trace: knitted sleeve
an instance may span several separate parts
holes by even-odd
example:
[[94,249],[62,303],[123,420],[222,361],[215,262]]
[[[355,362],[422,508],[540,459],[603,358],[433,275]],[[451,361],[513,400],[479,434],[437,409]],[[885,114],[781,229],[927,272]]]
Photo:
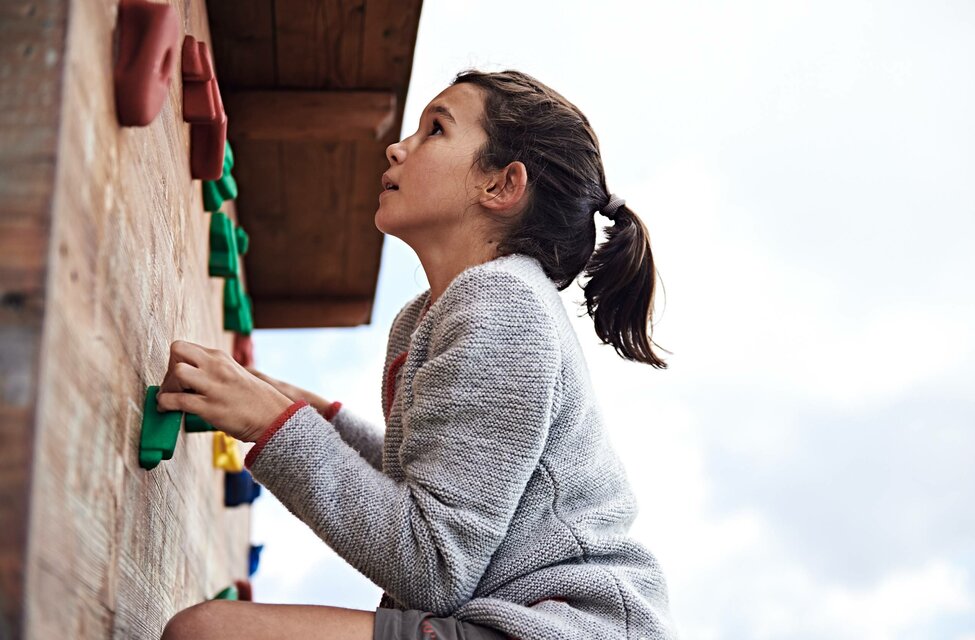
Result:
[[[382,471],[382,453],[385,429],[368,420],[339,401],[334,401],[322,413],[323,417],[333,425],[344,441],[357,451],[373,468]],[[400,328],[399,324],[403,321],[405,313],[423,294],[414,297],[403,306],[394,318],[389,331],[386,358],[387,363],[395,357],[398,346],[393,338]]]
[[334,413],[330,418],[327,411],[322,414],[334,427],[343,439],[347,443],[354,449],[376,470],[382,471],[382,450],[384,438],[384,431],[365,418],[351,411],[341,402],[332,402],[331,408]]
[[377,471],[344,442],[330,423],[308,405],[297,409],[270,438],[249,466],[251,474],[351,565],[405,606],[446,616],[471,599],[479,581],[504,536],[527,483],[537,467],[548,434],[561,354],[552,317],[529,286],[508,272],[482,270],[475,279],[463,271],[446,290],[421,363],[404,398],[403,441],[398,453],[405,478],[397,481]]

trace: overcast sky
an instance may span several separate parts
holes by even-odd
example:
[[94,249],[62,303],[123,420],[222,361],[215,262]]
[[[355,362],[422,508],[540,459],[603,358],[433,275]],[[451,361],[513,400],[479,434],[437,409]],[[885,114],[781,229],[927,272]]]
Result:
[[[598,341],[577,284],[562,293],[584,350],[610,435],[641,504],[632,533],[659,558],[668,581],[673,614],[684,639],[975,639],[975,344],[975,2],[912,2],[737,0],[733,2],[536,2],[424,0],[405,117],[404,134],[414,132],[421,109],[464,67],[521,69],[553,87],[586,112],[600,138],[608,183],[646,221],[663,284],[654,339],[672,353],[665,372],[625,361]],[[387,333],[399,307],[429,285],[414,252],[396,237],[386,237],[373,325],[352,329],[255,331],[257,368],[342,402],[381,426],[380,388]],[[253,588],[259,601],[324,604],[374,610],[383,591],[352,569],[266,492],[255,504],[252,540],[266,545]]]

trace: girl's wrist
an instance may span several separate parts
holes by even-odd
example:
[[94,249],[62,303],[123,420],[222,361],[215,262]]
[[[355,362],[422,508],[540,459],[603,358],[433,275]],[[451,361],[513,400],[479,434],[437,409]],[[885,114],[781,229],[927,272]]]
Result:
[[297,402],[304,402],[303,400],[293,401],[287,396],[279,392],[264,413],[264,418],[255,427],[252,433],[247,437],[245,441],[250,442],[255,442],[260,439],[265,432],[272,426],[277,423],[279,417]]
[[278,415],[271,424],[268,425],[254,442],[254,446],[250,449],[245,457],[244,464],[249,469],[265,446],[279,429],[301,408],[309,405],[305,400],[301,399],[293,402]]

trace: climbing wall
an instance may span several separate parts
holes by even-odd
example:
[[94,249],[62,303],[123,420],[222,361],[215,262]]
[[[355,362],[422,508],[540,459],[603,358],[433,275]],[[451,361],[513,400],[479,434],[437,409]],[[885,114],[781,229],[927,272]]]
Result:
[[[213,467],[213,433],[181,433],[172,457],[149,471],[138,464],[145,388],[163,381],[171,341],[179,338],[231,351],[235,335],[224,330],[224,279],[208,274],[210,215],[204,209],[200,182],[190,174],[190,126],[184,122],[179,67],[165,90],[158,115],[146,126],[120,127],[113,84],[117,7],[115,0],[4,2],[0,31],[5,119],[0,124],[0,207],[3,211],[0,272],[3,294],[0,341],[4,425],[0,445],[0,591],[3,617],[0,636],[36,638],[158,638],[167,619],[180,609],[208,598],[248,573],[250,506],[224,506],[225,470]],[[211,42],[203,0],[173,2],[180,34]],[[236,219],[232,200],[221,206],[231,221]]]

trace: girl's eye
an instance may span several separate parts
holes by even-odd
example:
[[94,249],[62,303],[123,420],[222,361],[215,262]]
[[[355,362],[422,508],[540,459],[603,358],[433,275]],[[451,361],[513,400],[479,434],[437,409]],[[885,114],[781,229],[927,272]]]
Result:
[[444,131],[440,124],[437,120],[433,120],[433,129],[431,133],[431,135],[436,135],[438,131],[441,133]]

